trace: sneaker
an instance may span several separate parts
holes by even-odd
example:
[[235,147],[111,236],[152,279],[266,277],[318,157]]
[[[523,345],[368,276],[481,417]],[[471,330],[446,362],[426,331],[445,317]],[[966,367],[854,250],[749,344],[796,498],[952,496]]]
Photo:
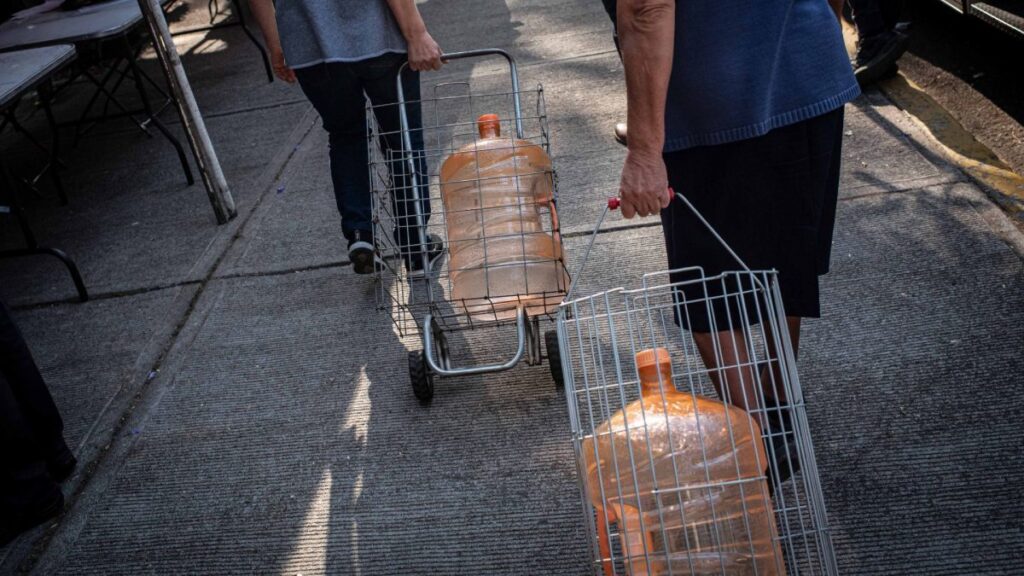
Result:
[[428,237],[427,266],[423,267],[423,258],[417,246],[412,247],[412,252],[405,255],[405,261],[407,276],[411,278],[423,277],[427,272],[432,271],[444,253],[444,245],[441,239],[437,235],[431,234]]
[[377,258],[371,232],[356,230],[349,241],[348,248],[348,256],[355,273],[363,275],[373,273],[375,269],[375,263]]
[[627,124],[624,122],[620,122],[615,124],[614,131],[614,135],[615,141],[623,146],[627,146],[628,143],[627,138]]
[[907,48],[909,36],[898,31],[890,31],[862,39],[858,45],[857,55],[853,63],[856,78],[861,87],[866,87],[894,72],[894,65]]

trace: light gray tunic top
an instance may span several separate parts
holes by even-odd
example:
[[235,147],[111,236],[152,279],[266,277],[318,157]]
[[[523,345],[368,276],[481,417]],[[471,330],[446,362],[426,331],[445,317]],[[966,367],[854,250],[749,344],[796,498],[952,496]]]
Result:
[[386,0],[278,0],[276,4],[277,21],[285,58],[290,68],[302,68],[325,62],[353,62],[365,60],[387,53],[405,53],[408,48]]

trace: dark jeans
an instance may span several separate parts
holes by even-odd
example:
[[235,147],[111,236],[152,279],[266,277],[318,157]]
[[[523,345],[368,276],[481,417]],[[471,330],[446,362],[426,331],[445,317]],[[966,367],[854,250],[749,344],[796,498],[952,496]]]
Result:
[[[351,242],[354,231],[373,232],[365,97],[370,99],[381,137],[380,144],[385,153],[389,150],[395,154],[389,167],[392,183],[392,205],[396,227],[395,239],[404,253],[419,243],[413,200],[412,171],[400,153],[403,148],[396,81],[398,69],[406,60],[406,54],[387,54],[359,62],[330,62],[294,70],[301,88],[320,115],[325,129],[329,134],[331,174],[344,235]],[[423,140],[420,101],[419,74],[406,68],[402,75],[402,81],[412,148],[416,156],[415,163],[421,209],[425,222],[430,210],[427,167],[423,154]]]
[[27,469],[40,470],[45,459],[64,445],[62,419],[18,327],[14,323],[6,306],[0,301],[0,483],[14,475],[23,475]]

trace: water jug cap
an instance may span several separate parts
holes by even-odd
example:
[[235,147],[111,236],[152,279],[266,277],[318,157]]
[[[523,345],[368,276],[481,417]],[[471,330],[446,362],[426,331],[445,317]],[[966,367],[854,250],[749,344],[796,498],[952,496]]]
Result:
[[665,364],[671,365],[671,356],[666,348],[658,348],[642,350],[636,354],[635,358],[637,369],[640,370]]
[[499,115],[494,114],[483,114],[477,119],[478,130],[481,137],[487,137],[489,133],[499,137],[501,132]]

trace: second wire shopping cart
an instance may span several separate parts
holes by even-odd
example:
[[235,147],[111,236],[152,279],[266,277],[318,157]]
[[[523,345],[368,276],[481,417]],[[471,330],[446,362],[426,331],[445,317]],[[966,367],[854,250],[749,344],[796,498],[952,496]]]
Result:
[[[468,80],[440,83],[422,97],[407,93],[417,86],[403,86],[401,71],[397,78],[399,102],[368,107],[367,141],[377,265],[378,307],[389,312],[400,334],[420,333],[424,350],[409,352],[409,372],[414,394],[424,403],[433,397],[435,377],[488,373],[510,369],[523,360],[534,366],[558,351],[556,331],[541,334],[541,321],[552,319],[568,288],[557,214],[557,180],[549,155],[549,137],[542,87],[521,90],[514,59],[502,50],[488,49],[443,55],[445,62],[499,56],[508,64],[511,88],[480,89]],[[450,334],[477,329],[516,332],[515,352],[505,361],[456,366]],[[399,129],[381,129],[386,117]],[[556,364],[550,372],[560,380],[562,369]],[[496,137],[484,138],[484,127]]]
[[[577,299],[570,293],[557,319],[570,421],[595,575],[837,575],[837,571],[802,393],[775,271],[751,271],[681,194],[673,200],[686,203],[738,265],[736,271],[707,275],[700,267],[645,274],[638,287],[613,289]],[[576,274],[580,278],[596,234],[596,229]]]

